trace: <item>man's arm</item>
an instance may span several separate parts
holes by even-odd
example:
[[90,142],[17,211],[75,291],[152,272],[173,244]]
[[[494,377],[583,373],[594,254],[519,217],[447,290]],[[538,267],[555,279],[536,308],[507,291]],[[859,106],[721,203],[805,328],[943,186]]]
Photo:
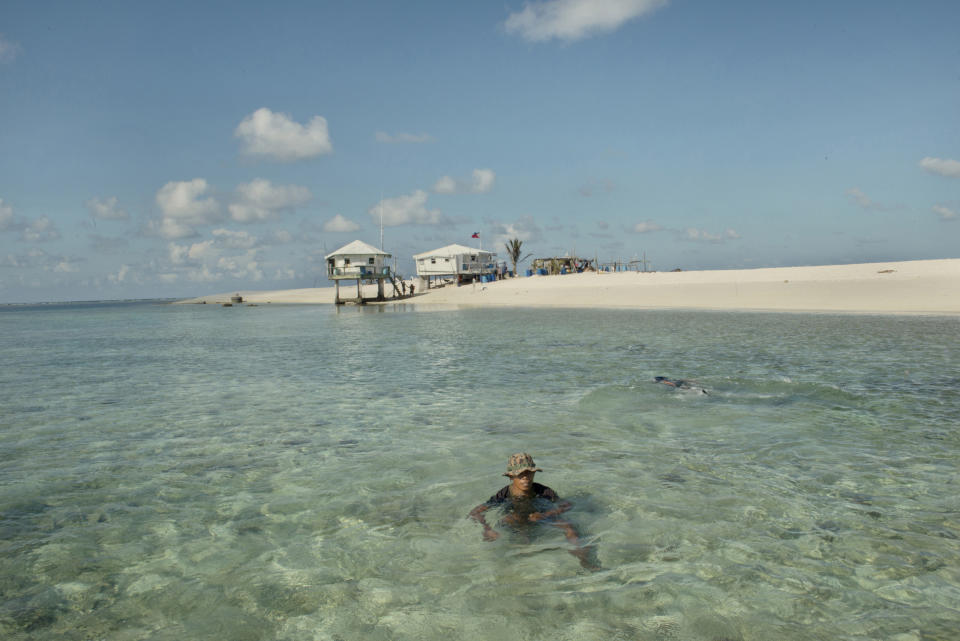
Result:
[[487,503],[476,506],[469,514],[469,517],[483,525],[483,538],[488,541],[495,540],[499,535],[485,520],[484,514],[490,507]]
[[542,519],[556,517],[572,508],[572,504],[568,501],[563,501],[559,503],[552,509],[545,512],[538,512],[531,514],[528,518],[532,521],[538,521]]

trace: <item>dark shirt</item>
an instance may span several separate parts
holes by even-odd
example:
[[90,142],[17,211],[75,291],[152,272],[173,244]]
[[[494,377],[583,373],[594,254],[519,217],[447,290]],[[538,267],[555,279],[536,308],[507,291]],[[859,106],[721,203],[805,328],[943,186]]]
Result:
[[[543,498],[555,503],[559,501],[559,497],[554,490],[544,485],[534,482],[532,486],[533,496],[530,498]],[[493,507],[504,503],[511,499],[509,491],[511,486],[507,485],[500,490],[487,501],[484,505],[489,507]]]

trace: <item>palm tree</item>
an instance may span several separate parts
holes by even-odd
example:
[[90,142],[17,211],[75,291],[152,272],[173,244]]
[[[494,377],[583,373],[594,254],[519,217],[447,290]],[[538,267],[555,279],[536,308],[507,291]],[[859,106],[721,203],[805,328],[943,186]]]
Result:
[[515,278],[517,275],[517,266],[519,262],[528,258],[531,254],[521,257],[521,249],[524,242],[518,238],[515,238],[505,243],[505,247],[508,257],[510,258],[513,265],[513,273]]

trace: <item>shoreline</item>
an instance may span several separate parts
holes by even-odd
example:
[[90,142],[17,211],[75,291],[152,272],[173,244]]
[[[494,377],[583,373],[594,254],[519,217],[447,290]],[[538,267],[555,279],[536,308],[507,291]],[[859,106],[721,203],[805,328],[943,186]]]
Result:
[[[413,298],[393,299],[371,304],[400,303],[428,307],[482,308],[491,307],[627,309],[673,309],[727,311],[960,315],[960,258],[839,265],[675,272],[592,272],[565,275],[521,277],[488,283],[475,283],[459,287],[449,286],[417,293]],[[334,287],[265,291],[236,291],[177,301],[173,304],[225,304],[236,294],[243,296],[243,304],[334,304]],[[376,286],[371,284],[368,291],[375,292]]]

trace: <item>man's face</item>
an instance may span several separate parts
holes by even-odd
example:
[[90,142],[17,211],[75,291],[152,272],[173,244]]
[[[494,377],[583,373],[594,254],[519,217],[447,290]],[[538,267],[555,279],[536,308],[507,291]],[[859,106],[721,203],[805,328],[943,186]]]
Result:
[[513,477],[513,484],[515,488],[523,492],[527,492],[532,486],[535,472],[531,471],[525,471],[517,474]]

